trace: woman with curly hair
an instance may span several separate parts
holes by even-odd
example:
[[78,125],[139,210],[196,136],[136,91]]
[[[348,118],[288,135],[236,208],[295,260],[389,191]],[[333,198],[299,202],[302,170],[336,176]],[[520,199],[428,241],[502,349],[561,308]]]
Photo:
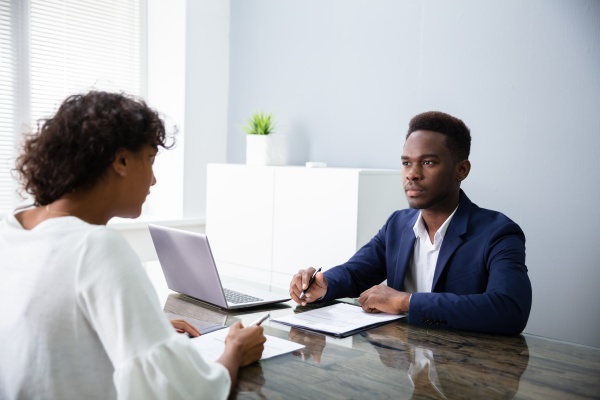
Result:
[[[15,210],[0,222],[0,398],[70,398],[91,399],[130,398],[135,399],[166,398],[226,398],[241,366],[257,361],[261,356],[265,339],[260,326],[244,328],[239,323],[231,327],[224,353],[216,363],[204,360],[189,342],[188,336],[178,334],[161,310],[156,294],[136,254],[121,235],[105,226],[112,217],[137,217],[155,179],[152,166],[159,148],[170,148],[164,125],[158,114],[141,101],[120,94],[90,92],[67,98],[53,117],[42,122],[37,133],[27,136],[16,166],[23,189],[33,197],[33,205]],[[183,320],[172,323],[178,331],[198,337],[198,332]]]

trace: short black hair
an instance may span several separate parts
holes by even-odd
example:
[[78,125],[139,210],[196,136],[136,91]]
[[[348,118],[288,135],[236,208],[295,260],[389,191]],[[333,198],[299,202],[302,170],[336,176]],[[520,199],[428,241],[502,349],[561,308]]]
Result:
[[418,130],[425,130],[440,133],[446,136],[446,145],[457,162],[458,161],[467,160],[470,154],[471,138],[470,131],[463,121],[457,118],[445,113],[437,111],[428,111],[415,116],[410,120],[406,140],[414,132]]
[[135,152],[139,151],[145,146],[169,148],[174,144],[168,140],[164,123],[157,112],[152,109],[142,100],[123,94],[98,91],[92,91],[87,93],[70,96],[63,102],[53,117],[39,121],[37,132],[25,136],[22,152],[16,163],[16,170],[23,190],[33,196],[35,206],[50,204],[67,193],[91,188],[103,175],[114,159],[118,150],[125,149]]

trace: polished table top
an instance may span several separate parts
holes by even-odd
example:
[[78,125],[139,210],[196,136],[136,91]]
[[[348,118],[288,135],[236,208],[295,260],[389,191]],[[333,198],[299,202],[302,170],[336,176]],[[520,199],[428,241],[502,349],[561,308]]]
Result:
[[[304,349],[255,363],[240,370],[238,379],[230,398],[271,399],[478,399],[600,399],[600,349],[529,335],[510,336],[492,335],[408,325],[405,319],[401,320],[342,339],[303,331],[270,321],[263,323],[265,334],[286,339],[306,345]],[[188,297],[165,290],[164,283],[159,282],[157,288],[165,310],[190,318],[215,322],[229,326],[239,320],[246,326],[268,310],[275,317],[301,312],[332,303],[303,307],[290,302],[242,311],[224,311],[204,304]]]
[[[463,399],[510,399],[514,398],[545,399],[600,398],[600,349],[587,347],[529,335],[505,336],[416,327],[408,324],[404,319],[342,339],[303,331],[273,322],[264,323],[265,334],[287,339],[305,345],[304,349],[259,362],[241,369],[237,383],[232,392],[232,398],[255,398],[278,399],[304,398],[309,399],[349,399],[353,398],[386,399],[390,398]],[[302,307],[290,302],[274,306],[256,308],[249,311],[228,312],[211,307],[180,294],[170,294],[165,303],[165,310],[192,318],[220,322],[228,326],[239,320],[247,325],[268,310],[274,317],[308,310],[318,306]]]

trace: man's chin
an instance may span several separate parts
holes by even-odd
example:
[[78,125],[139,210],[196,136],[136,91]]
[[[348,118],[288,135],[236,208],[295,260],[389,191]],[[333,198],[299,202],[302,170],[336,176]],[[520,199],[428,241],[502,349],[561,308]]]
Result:
[[410,208],[415,209],[421,209],[426,208],[426,204],[424,202],[413,200],[415,199],[407,199],[408,204]]

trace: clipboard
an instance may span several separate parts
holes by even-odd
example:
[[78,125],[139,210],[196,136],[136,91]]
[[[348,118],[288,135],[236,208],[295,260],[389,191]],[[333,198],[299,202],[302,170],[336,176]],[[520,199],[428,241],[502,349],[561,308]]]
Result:
[[367,313],[363,311],[361,307],[345,303],[340,303],[304,312],[271,319],[274,322],[290,326],[302,330],[321,333],[341,338],[351,336],[359,332],[386,324],[390,322],[403,318],[407,315],[400,315],[384,313]]

